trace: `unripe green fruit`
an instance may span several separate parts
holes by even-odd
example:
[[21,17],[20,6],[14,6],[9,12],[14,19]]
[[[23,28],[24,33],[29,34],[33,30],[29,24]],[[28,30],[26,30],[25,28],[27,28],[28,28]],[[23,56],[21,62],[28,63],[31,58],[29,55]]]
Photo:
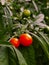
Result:
[[44,28],[44,32],[48,34],[49,34],[49,26],[47,26]]
[[29,17],[31,14],[30,10],[25,9],[23,13],[25,15],[23,16]]

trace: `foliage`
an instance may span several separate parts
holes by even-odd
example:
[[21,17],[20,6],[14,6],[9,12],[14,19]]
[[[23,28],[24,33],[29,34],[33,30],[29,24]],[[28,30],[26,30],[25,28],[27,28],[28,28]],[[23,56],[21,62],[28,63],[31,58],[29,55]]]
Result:
[[[0,65],[49,65],[49,25],[48,27],[49,23],[49,15],[48,11],[49,13],[49,8],[46,7],[48,6],[46,0],[45,1],[43,0],[44,1],[39,0],[41,1],[35,0],[8,0],[3,2],[3,0],[0,0]],[[9,40],[14,37],[18,37],[19,39],[20,34],[21,34],[23,33],[27,33],[31,35],[33,39],[33,44],[31,46],[27,47],[20,46],[18,49],[13,46],[9,43]],[[26,9],[30,10],[31,14],[31,15],[27,17],[23,15],[24,8],[25,9]]]

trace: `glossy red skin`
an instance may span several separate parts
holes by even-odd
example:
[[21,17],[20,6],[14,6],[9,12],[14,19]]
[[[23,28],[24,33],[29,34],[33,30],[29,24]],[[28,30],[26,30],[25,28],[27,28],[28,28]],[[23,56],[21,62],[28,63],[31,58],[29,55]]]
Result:
[[27,34],[23,33],[25,34],[21,34],[20,37],[20,43],[24,46],[30,46],[32,44],[33,40],[31,36],[32,35]]
[[17,49],[19,47],[20,43],[18,38],[12,38],[10,41],[10,43],[16,47]]

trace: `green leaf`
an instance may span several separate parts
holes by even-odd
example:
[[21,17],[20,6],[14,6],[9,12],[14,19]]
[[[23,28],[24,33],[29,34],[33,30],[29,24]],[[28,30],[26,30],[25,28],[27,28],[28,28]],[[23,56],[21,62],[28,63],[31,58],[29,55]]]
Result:
[[19,65],[27,65],[27,64],[23,56],[19,50],[14,47],[13,47],[15,51],[15,52],[17,55],[19,61]]
[[7,60],[8,57],[6,53],[7,51],[5,47],[0,47],[0,65],[8,65],[8,58]]
[[30,45],[32,46],[26,47],[21,46],[19,49],[22,54],[24,57],[28,65],[36,65],[35,54],[35,50],[33,46],[34,45]]
[[5,47],[1,46],[0,47],[0,65],[18,65],[17,62],[18,64],[16,56],[13,50],[14,49],[12,49],[9,47],[3,46]]
[[39,43],[44,51],[44,52],[46,55],[49,60],[49,52],[48,47],[46,43],[42,38],[35,34],[28,31],[25,32],[27,32],[37,39],[40,43]]
[[48,36],[41,32],[38,32],[39,36],[41,36],[47,44],[49,47],[49,40]]
[[0,46],[7,45],[11,45],[9,42],[0,40]]

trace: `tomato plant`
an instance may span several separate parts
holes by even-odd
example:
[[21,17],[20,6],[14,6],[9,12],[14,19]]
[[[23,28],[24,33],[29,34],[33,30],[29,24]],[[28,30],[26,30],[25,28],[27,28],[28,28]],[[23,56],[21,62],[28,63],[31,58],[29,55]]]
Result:
[[[43,1],[39,0],[0,0],[0,65],[8,65],[10,62],[10,65],[49,65],[49,12],[48,14],[49,10],[49,5],[48,5],[49,3],[46,2],[46,0],[41,0]],[[18,36],[15,38],[13,37]],[[10,38],[10,42],[9,40]],[[18,37],[20,38],[17,38]],[[21,45],[23,46],[20,46]]]
[[30,35],[26,33],[22,34],[20,36],[20,43],[24,46],[30,46],[32,44],[33,40],[31,36],[32,35]]
[[20,43],[18,38],[12,38],[10,41],[10,43],[16,47],[19,47]]

